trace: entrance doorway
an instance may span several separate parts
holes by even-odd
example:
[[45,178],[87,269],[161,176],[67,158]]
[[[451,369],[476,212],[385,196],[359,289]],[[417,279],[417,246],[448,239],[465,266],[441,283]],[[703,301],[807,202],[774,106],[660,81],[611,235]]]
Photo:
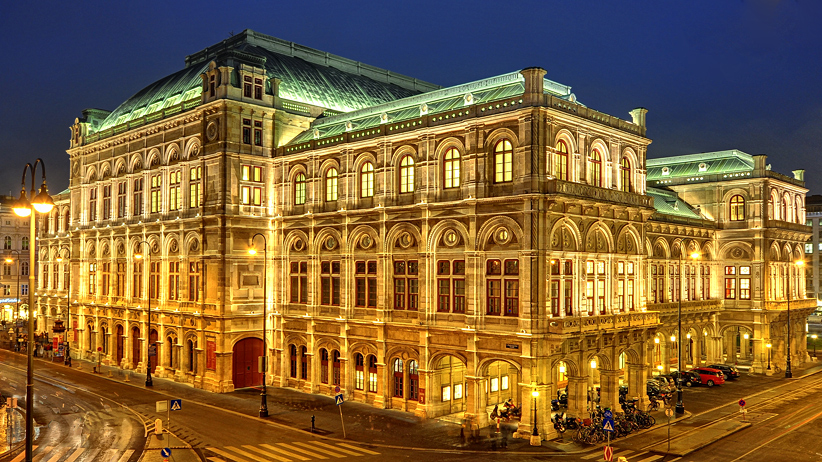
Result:
[[236,343],[233,349],[233,382],[235,388],[240,388],[261,385],[263,381],[263,374],[258,371],[258,357],[263,356],[263,343],[261,339],[255,338],[246,338]]

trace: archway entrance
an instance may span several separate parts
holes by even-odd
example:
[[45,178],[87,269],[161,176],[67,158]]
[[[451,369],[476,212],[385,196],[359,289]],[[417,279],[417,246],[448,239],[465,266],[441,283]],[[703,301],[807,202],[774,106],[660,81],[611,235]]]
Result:
[[243,388],[253,386],[261,385],[263,381],[263,374],[258,371],[258,357],[263,356],[263,343],[261,339],[255,338],[246,338],[236,343],[233,349],[233,374],[232,378],[235,388]]
[[116,328],[116,365],[120,367],[124,354],[124,331],[122,325],[118,325]]
[[740,326],[732,326],[724,330],[722,335],[723,351],[723,358],[727,364],[740,364],[751,365],[754,356],[753,353],[754,346],[753,333],[750,329]]
[[141,360],[141,356],[140,333],[139,328],[135,326],[131,328],[131,341],[132,349],[131,356],[132,368],[136,369],[138,365]]
[[496,360],[485,365],[483,373],[484,381],[484,395],[483,404],[489,414],[495,405],[499,405],[499,410],[503,411],[503,404],[510,399],[512,404],[516,406],[520,404],[520,395],[519,384],[521,381],[519,371],[517,367],[505,361]]
[[155,356],[151,357],[151,372],[155,374],[159,361],[160,357],[157,350],[157,346],[158,334],[156,330],[152,329],[150,333],[149,340],[149,345],[154,347]]
[[435,363],[431,381],[433,388],[430,392],[436,415],[446,415],[465,411],[466,404],[465,385],[466,366],[460,359],[454,356],[447,355],[443,357]]

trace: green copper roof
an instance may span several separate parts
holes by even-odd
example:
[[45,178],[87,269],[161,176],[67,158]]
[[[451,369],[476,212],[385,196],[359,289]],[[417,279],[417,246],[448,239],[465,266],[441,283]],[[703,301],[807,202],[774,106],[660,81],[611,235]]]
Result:
[[252,31],[248,29],[220,43],[187,57],[186,68],[157,81],[131,97],[110,114],[95,131],[101,131],[137,120],[182,103],[181,111],[199,104],[202,84],[200,76],[206,69],[210,61],[215,60],[222,65],[228,62],[236,68],[241,62],[265,68],[269,76],[280,79],[279,96],[284,99],[317,106],[339,112],[349,112],[441,88],[432,84]]
[[[313,139],[319,139],[336,136],[346,131],[367,129],[389,122],[394,123],[418,118],[424,114],[433,115],[461,109],[465,107],[515,97],[521,102],[519,98],[524,92],[524,77],[519,71],[421,94],[351,112],[317,119],[311,124],[311,128],[294,138],[288,145],[300,144]],[[576,99],[571,95],[570,87],[545,79],[544,84],[544,93],[567,99]]]
[[653,197],[654,201],[654,206],[657,213],[685,218],[701,219],[702,217],[692,209],[690,205],[680,199],[675,192],[669,190],[647,187],[647,195]]
[[752,171],[754,167],[753,156],[737,150],[721,151],[651,159],[646,160],[647,176],[647,181],[663,180],[675,178],[698,178],[711,175],[733,174]]

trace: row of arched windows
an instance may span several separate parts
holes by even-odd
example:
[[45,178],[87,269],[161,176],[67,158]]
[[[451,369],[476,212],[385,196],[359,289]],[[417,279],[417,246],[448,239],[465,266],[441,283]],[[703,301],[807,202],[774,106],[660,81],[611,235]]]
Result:
[[[570,175],[570,152],[567,144],[564,140],[560,140],[557,144],[553,156],[553,175],[557,178],[564,181],[569,181]],[[588,176],[587,180],[588,184],[599,187],[606,187],[605,181],[603,155],[598,148],[594,148],[591,153],[588,159]],[[620,161],[619,168],[619,182],[618,186],[621,191],[628,192],[633,191],[632,180],[632,167],[631,162],[627,157],[623,156]]]

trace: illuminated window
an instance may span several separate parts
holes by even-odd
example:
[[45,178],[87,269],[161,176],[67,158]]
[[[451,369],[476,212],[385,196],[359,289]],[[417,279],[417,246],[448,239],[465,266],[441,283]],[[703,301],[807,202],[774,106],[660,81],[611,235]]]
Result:
[[454,387],[454,399],[462,399],[463,395],[463,385],[461,384],[455,384]]
[[734,195],[730,200],[730,221],[740,221],[746,219],[745,204],[745,199],[740,195]]
[[143,178],[139,178],[134,180],[133,185],[133,190],[132,215],[134,216],[139,215],[143,213]]
[[295,196],[294,199],[296,205],[301,205],[305,204],[306,200],[306,176],[302,173],[298,173],[295,179],[294,186],[294,192]]
[[443,386],[441,391],[442,395],[442,402],[446,402],[451,400],[451,386]]
[[358,353],[355,356],[355,389],[360,390],[364,389],[365,380],[364,373],[364,358],[362,354]]
[[336,168],[330,168],[326,173],[325,181],[326,197],[326,201],[331,202],[337,200],[338,196],[338,172]]
[[201,203],[201,189],[202,167],[194,167],[190,169],[189,190],[189,208],[195,208],[200,207]]
[[376,393],[377,389],[378,376],[377,365],[377,361],[376,356],[372,355],[368,355],[368,392]]
[[509,377],[507,376],[502,376],[501,379],[501,389],[504,390],[508,390],[509,388]]
[[159,212],[161,207],[162,193],[162,174],[151,175],[151,187],[150,194],[151,198],[150,209],[150,213],[155,213]]
[[513,156],[512,145],[510,141],[506,139],[496,143],[494,156],[495,162],[495,182],[498,183],[512,181],[512,158]]
[[408,398],[411,400],[419,400],[419,382],[418,367],[417,362],[413,360],[409,360],[408,365],[408,376],[409,380],[408,383],[409,387],[408,392]]
[[169,211],[175,211],[181,208],[182,199],[180,194],[181,172],[180,170],[170,172],[169,179],[170,186],[169,193]]
[[451,188],[458,188],[460,185],[460,152],[455,148],[451,148],[446,151],[444,158],[444,188],[448,189]]
[[491,392],[495,392],[499,390],[499,379],[496,377],[492,377],[490,383],[490,390]]
[[402,158],[400,166],[400,193],[409,193],[414,191],[414,182],[415,178],[414,165],[414,159],[409,155],[407,155]]
[[555,177],[561,180],[568,180],[569,160],[569,152],[567,144],[562,140],[560,140],[557,145],[554,153],[553,162],[553,172]]
[[394,377],[393,386],[393,396],[399,398],[404,398],[403,362],[401,358],[395,358],[393,362],[393,379]]
[[626,157],[622,157],[620,164],[620,189],[625,192],[629,192],[632,190],[631,175],[631,166],[630,162]]
[[589,184],[596,186],[602,186],[602,163],[601,156],[598,150],[594,149],[591,154],[589,161]]
[[372,163],[367,162],[362,165],[360,172],[361,186],[361,197],[365,198],[374,196],[374,167]]

